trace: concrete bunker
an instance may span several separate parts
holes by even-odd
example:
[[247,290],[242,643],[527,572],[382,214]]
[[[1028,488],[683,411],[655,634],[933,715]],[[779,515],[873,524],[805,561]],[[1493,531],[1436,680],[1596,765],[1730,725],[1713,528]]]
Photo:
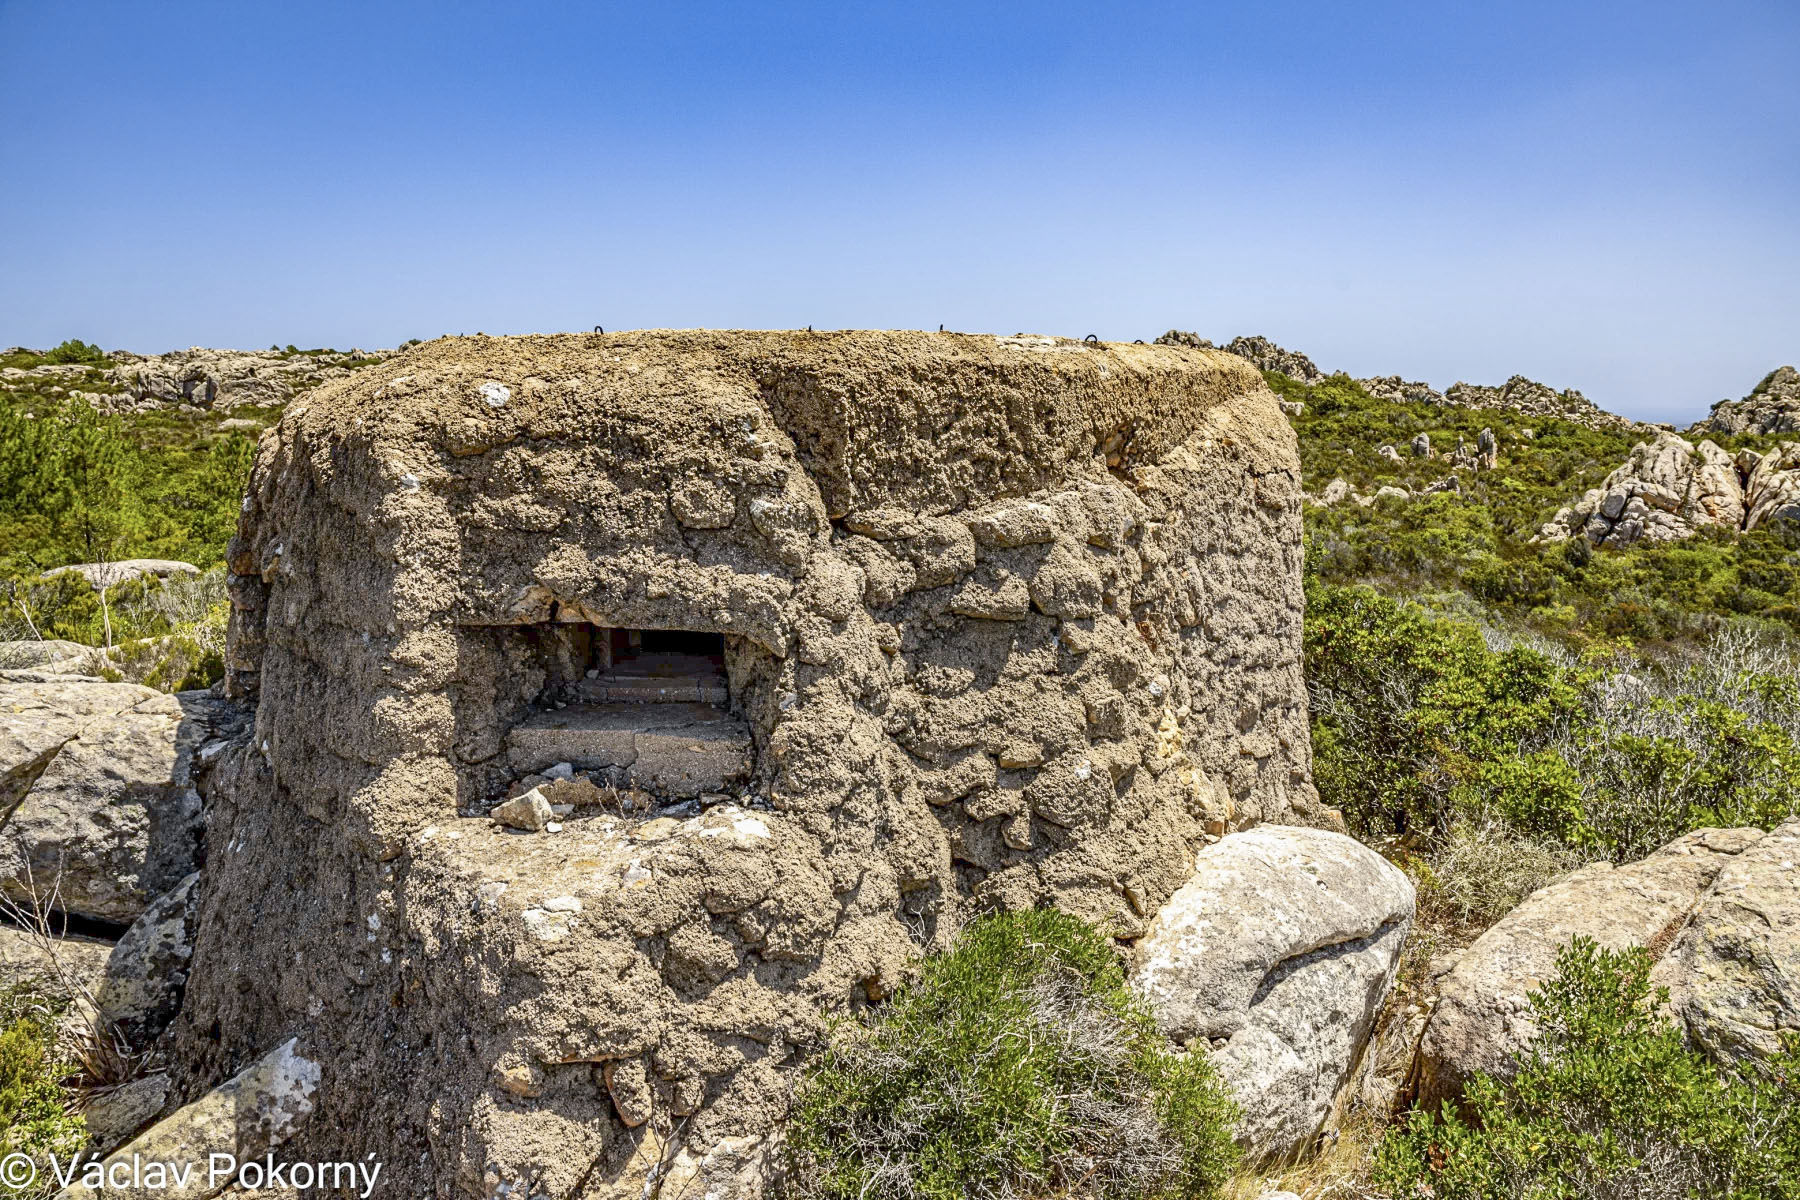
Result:
[[[307,394],[263,437],[234,547],[228,689],[256,704],[256,733],[217,773],[227,794],[209,814],[202,932],[172,1057],[183,1089],[218,1082],[296,1032],[322,1072],[313,1119],[291,1153],[394,1162],[396,1188],[448,1197],[535,1193],[621,1200],[688,1169],[693,1190],[751,1199],[761,1185],[730,1173],[771,1153],[795,1066],[822,1039],[828,1017],[889,995],[924,952],[981,909],[1058,905],[1132,940],[1192,872],[1197,848],[1230,829],[1263,822],[1329,823],[1312,786],[1300,657],[1300,476],[1293,432],[1255,368],[1225,352],[1021,336],[663,331],[613,335],[439,340]],[[563,765],[655,794],[648,820],[597,807],[530,835],[476,819],[513,785]]]

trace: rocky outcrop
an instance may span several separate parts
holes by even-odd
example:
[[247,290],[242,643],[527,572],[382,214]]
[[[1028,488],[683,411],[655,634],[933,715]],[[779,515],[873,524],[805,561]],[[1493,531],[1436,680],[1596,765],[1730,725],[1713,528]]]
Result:
[[1256,335],[1235,338],[1222,347],[1215,347],[1213,342],[1188,331],[1170,330],[1156,339],[1156,344],[1184,346],[1200,349],[1220,349],[1252,362],[1261,370],[1277,372],[1309,385],[1321,381],[1326,377],[1305,354],[1286,350],[1264,337]]
[[[1602,410],[1573,388],[1559,392],[1544,384],[1516,375],[1497,387],[1459,382],[1442,393],[1423,381],[1408,381],[1396,375],[1352,380],[1372,397],[1392,403],[1446,405],[1468,408],[1507,409],[1527,415],[1558,418],[1591,428],[1631,429],[1641,427],[1639,422]],[[1255,363],[1262,370],[1278,372],[1308,385],[1322,382],[1327,376],[1304,354],[1284,349],[1263,336],[1237,337],[1221,348]],[[1189,331],[1171,330],[1156,339],[1158,343],[1212,349],[1215,344]]]
[[1414,887],[1400,870],[1350,837],[1317,829],[1263,826],[1224,838],[1198,853],[1194,877],[1169,899],[1134,952],[1133,985],[1150,1006],[1161,1031],[1175,1042],[1207,1050],[1243,1108],[1238,1137],[1257,1158],[1284,1158],[1308,1149],[1337,1111],[1398,969],[1400,950],[1414,914]]
[[108,562],[75,564],[54,568],[43,573],[47,578],[66,573],[80,574],[95,589],[108,588],[139,579],[147,575],[159,579],[166,579],[177,575],[198,576],[201,570],[195,565],[175,560],[145,559],[132,559]]
[[1226,352],[1238,355],[1254,363],[1261,369],[1286,375],[1300,382],[1310,384],[1322,381],[1326,377],[1307,356],[1302,353],[1286,350],[1263,336],[1237,337],[1223,347]]
[[[34,383],[68,387],[70,395],[79,396],[105,411],[146,411],[177,406],[226,412],[243,406],[281,406],[314,387],[343,379],[396,353],[388,350],[315,351],[305,352],[223,350],[196,348],[157,355],[139,355],[121,351],[111,352],[108,365],[96,369],[88,364],[48,365],[29,368],[0,367],[0,383]],[[106,390],[82,390],[95,370]]]
[[1445,403],[1444,395],[1423,381],[1406,381],[1396,375],[1354,380],[1372,397],[1394,403],[1423,403],[1437,405]]
[[1776,519],[1800,516],[1800,444],[1786,443],[1765,456],[1745,450],[1734,457],[1708,439],[1696,445],[1676,434],[1663,431],[1652,442],[1637,444],[1623,464],[1573,505],[1563,508],[1541,529],[1537,540],[1553,542],[1584,535],[1593,545],[1616,549],[1638,542],[1655,543],[1683,539],[1707,527],[1736,532],[1749,531]]
[[1773,434],[1800,431],[1800,372],[1792,366],[1782,366],[1765,377],[1748,395],[1738,400],[1720,400],[1707,419],[1696,424],[1690,432]]
[[[294,403],[262,441],[236,540],[228,687],[257,703],[254,734],[222,755],[208,812],[197,940],[171,1052],[179,1092],[191,1096],[298,1029],[319,1066],[318,1115],[293,1143],[296,1158],[380,1158],[403,1194],[532,1194],[640,1197],[655,1163],[688,1163],[689,1191],[751,1198],[801,1054],[822,1041],[828,1017],[876,1002],[971,912],[1053,904],[1135,937],[1187,878],[1207,834],[1257,822],[1328,823],[1312,788],[1302,681],[1299,472],[1294,434],[1257,371],[1235,355],[1180,347],[933,334],[696,332],[436,341]],[[642,769],[640,739],[667,731],[661,714],[620,729],[631,704],[664,707],[618,665],[673,645],[680,701],[710,710],[696,759],[736,754],[728,793],[685,796],[674,771]],[[575,806],[556,830],[517,831],[487,818],[526,773],[563,767],[647,804]]]
[[21,905],[47,904],[74,915],[123,924],[135,920],[152,899],[173,887],[196,869],[201,821],[195,756],[202,744],[228,730],[237,711],[234,705],[211,693],[193,692],[172,696],[137,685],[68,678],[0,683],[0,748],[9,777],[19,780],[17,802],[0,816],[0,894]]
[[1585,868],[1534,894],[1469,947],[1440,981],[1439,997],[1420,1042],[1414,1073],[1418,1098],[1429,1106],[1455,1097],[1476,1071],[1505,1078],[1536,1035],[1528,995],[1554,975],[1556,955],[1575,937],[1585,936],[1610,949],[1645,945],[1657,959],[1651,983],[1671,990],[1669,1011],[1699,1046],[1728,1057],[1771,1052],[1780,1030],[1800,1030],[1800,874],[1800,819],[1767,834],[1755,829],[1708,829],[1685,835],[1641,862],[1616,867],[1603,863]]
[[1466,408],[1501,408],[1536,417],[1554,417],[1592,428],[1636,429],[1639,423],[1600,409],[1573,388],[1559,392],[1544,384],[1516,375],[1497,387],[1471,384],[1459,381],[1443,393],[1443,403]]
[[1443,405],[1480,409],[1506,409],[1529,416],[1558,418],[1591,428],[1636,428],[1639,423],[1598,408],[1578,391],[1572,389],[1559,392],[1544,384],[1515,375],[1498,387],[1458,382],[1442,393],[1424,382],[1404,380],[1399,376],[1365,378],[1354,381],[1371,396],[1394,403]]

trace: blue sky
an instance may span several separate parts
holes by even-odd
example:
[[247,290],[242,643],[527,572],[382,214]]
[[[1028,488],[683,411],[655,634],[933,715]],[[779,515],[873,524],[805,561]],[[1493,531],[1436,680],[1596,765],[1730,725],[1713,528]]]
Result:
[[1646,419],[1689,419],[1800,354],[1800,6],[1794,0],[1606,3],[877,4],[229,3],[0,0],[0,346],[83,339],[144,352],[203,345],[387,345],[412,336],[665,326],[948,328],[1147,339],[1174,325],[1214,338],[1258,332],[1350,373],[1493,383],[1521,372]]

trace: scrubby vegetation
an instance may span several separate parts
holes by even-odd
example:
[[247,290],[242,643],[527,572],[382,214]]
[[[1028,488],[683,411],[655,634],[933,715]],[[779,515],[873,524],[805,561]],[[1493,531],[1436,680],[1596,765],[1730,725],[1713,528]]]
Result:
[[1709,825],[1772,825],[1800,810],[1800,675],[1789,643],[1740,628],[1725,628],[1681,654],[1649,659],[1620,652],[1602,660],[1581,660],[1551,644],[1531,644],[1363,587],[1311,587],[1306,634],[1306,670],[1313,704],[1315,771],[1322,794],[1365,836],[1402,834],[1419,846],[1447,832],[1455,822],[1501,823],[1517,834],[1623,862],[1640,857],[1688,829]]
[[[1419,921],[1403,970],[1402,995],[1419,998],[1430,958],[1468,942],[1538,888],[1593,859],[1631,861],[1702,825],[1773,825],[1800,811],[1800,531],[1785,523],[1736,537],[1714,531],[1681,543],[1598,551],[1583,542],[1532,544],[1541,523],[1621,463],[1639,436],[1511,412],[1380,402],[1340,375],[1309,388],[1274,374],[1270,385],[1305,408],[1296,418],[1306,490],[1316,495],[1335,477],[1368,494],[1387,483],[1418,491],[1450,473],[1447,464],[1407,452],[1419,432],[1441,451],[1493,428],[1503,449],[1496,469],[1459,472],[1460,488],[1408,500],[1308,508],[1305,653],[1318,787],[1356,833],[1403,863],[1419,885]],[[1582,943],[1564,953],[1560,976],[1533,1000],[1546,1033],[1513,1081],[1482,1080],[1462,1112],[1412,1113],[1386,1138],[1351,1190],[1391,1198],[1786,1197],[1799,1195],[1800,1051],[1763,1073],[1737,1073],[1685,1049],[1679,1032],[1654,1017],[1646,955],[1612,955]],[[1766,448],[1769,438],[1717,438],[1728,448]]]
[[1377,1157],[1376,1180],[1394,1196],[1460,1200],[1524,1197],[1558,1200],[1629,1196],[1652,1200],[1784,1200],[1800,1196],[1800,1038],[1780,1058],[1736,1067],[1714,1063],[1687,1048],[1678,1029],[1656,1017],[1655,1006],[1663,997],[1650,987],[1651,958],[1642,948],[1613,953],[1579,938],[1559,956],[1557,976],[1529,998],[1540,1035],[1509,1080],[1477,1075],[1466,1090],[1467,1111],[1415,1112],[1386,1138]]
[[99,347],[80,340],[67,340],[47,352],[20,350],[0,355],[0,368],[12,368],[27,369],[48,365],[82,365],[99,367],[110,364],[110,357]]
[[0,1158],[24,1153],[39,1164],[39,1182],[27,1187],[11,1187],[0,1179],[0,1197],[33,1197],[50,1194],[48,1160],[53,1155],[65,1162],[83,1148],[86,1141],[85,1125],[80,1115],[70,1110],[64,1079],[77,1073],[77,1065],[66,1059],[57,1044],[56,1026],[63,1004],[24,985],[0,991]]
[[[253,432],[224,427],[216,414],[163,412],[117,416],[101,414],[84,400],[56,394],[41,380],[0,390],[0,640],[59,639],[117,651],[96,671],[172,689],[207,685],[221,675],[226,607],[223,585],[223,560],[256,444]],[[115,561],[132,558],[176,558],[208,569],[202,580],[159,584],[151,578],[117,585],[102,595],[77,574],[44,574],[68,563]],[[67,342],[49,355],[84,362]],[[234,414],[239,420],[272,415],[242,408]]]
[[925,960],[919,976],[866,1022],[840,1025],[799,1093],[789,1136],[793,1162],[792,1195],[839,1200],[961,1200],[966,1197],[1177,1198],[1215,1195],[1236,1160],[1230,1132],[1234,1109],[1204,1056],[1171,1054],[1128,987],[1110,940],[1073,917],[1043,910],[990,916],[965,927],[951,951]]

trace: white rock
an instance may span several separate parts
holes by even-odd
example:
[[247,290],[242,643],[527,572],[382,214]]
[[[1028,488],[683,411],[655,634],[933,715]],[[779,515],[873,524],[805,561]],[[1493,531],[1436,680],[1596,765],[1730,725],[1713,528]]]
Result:
[[1179,1043],[1213,1044],[1212,1060],[1237,1094],[1243,1113],[1239,1138],[1256,1157],[1278,1157],[1305,1148],[1326,1124],[1348,1083],[1393,978],[1414,908],[1413,887],[1404,874],[1382,857],[1347,836],[1310,828],[1265,826],[1229,836],[1199,852],[1194,875],[1164,906],[1135,950],[1134,988],[1148,1001],[1162,1033]]

